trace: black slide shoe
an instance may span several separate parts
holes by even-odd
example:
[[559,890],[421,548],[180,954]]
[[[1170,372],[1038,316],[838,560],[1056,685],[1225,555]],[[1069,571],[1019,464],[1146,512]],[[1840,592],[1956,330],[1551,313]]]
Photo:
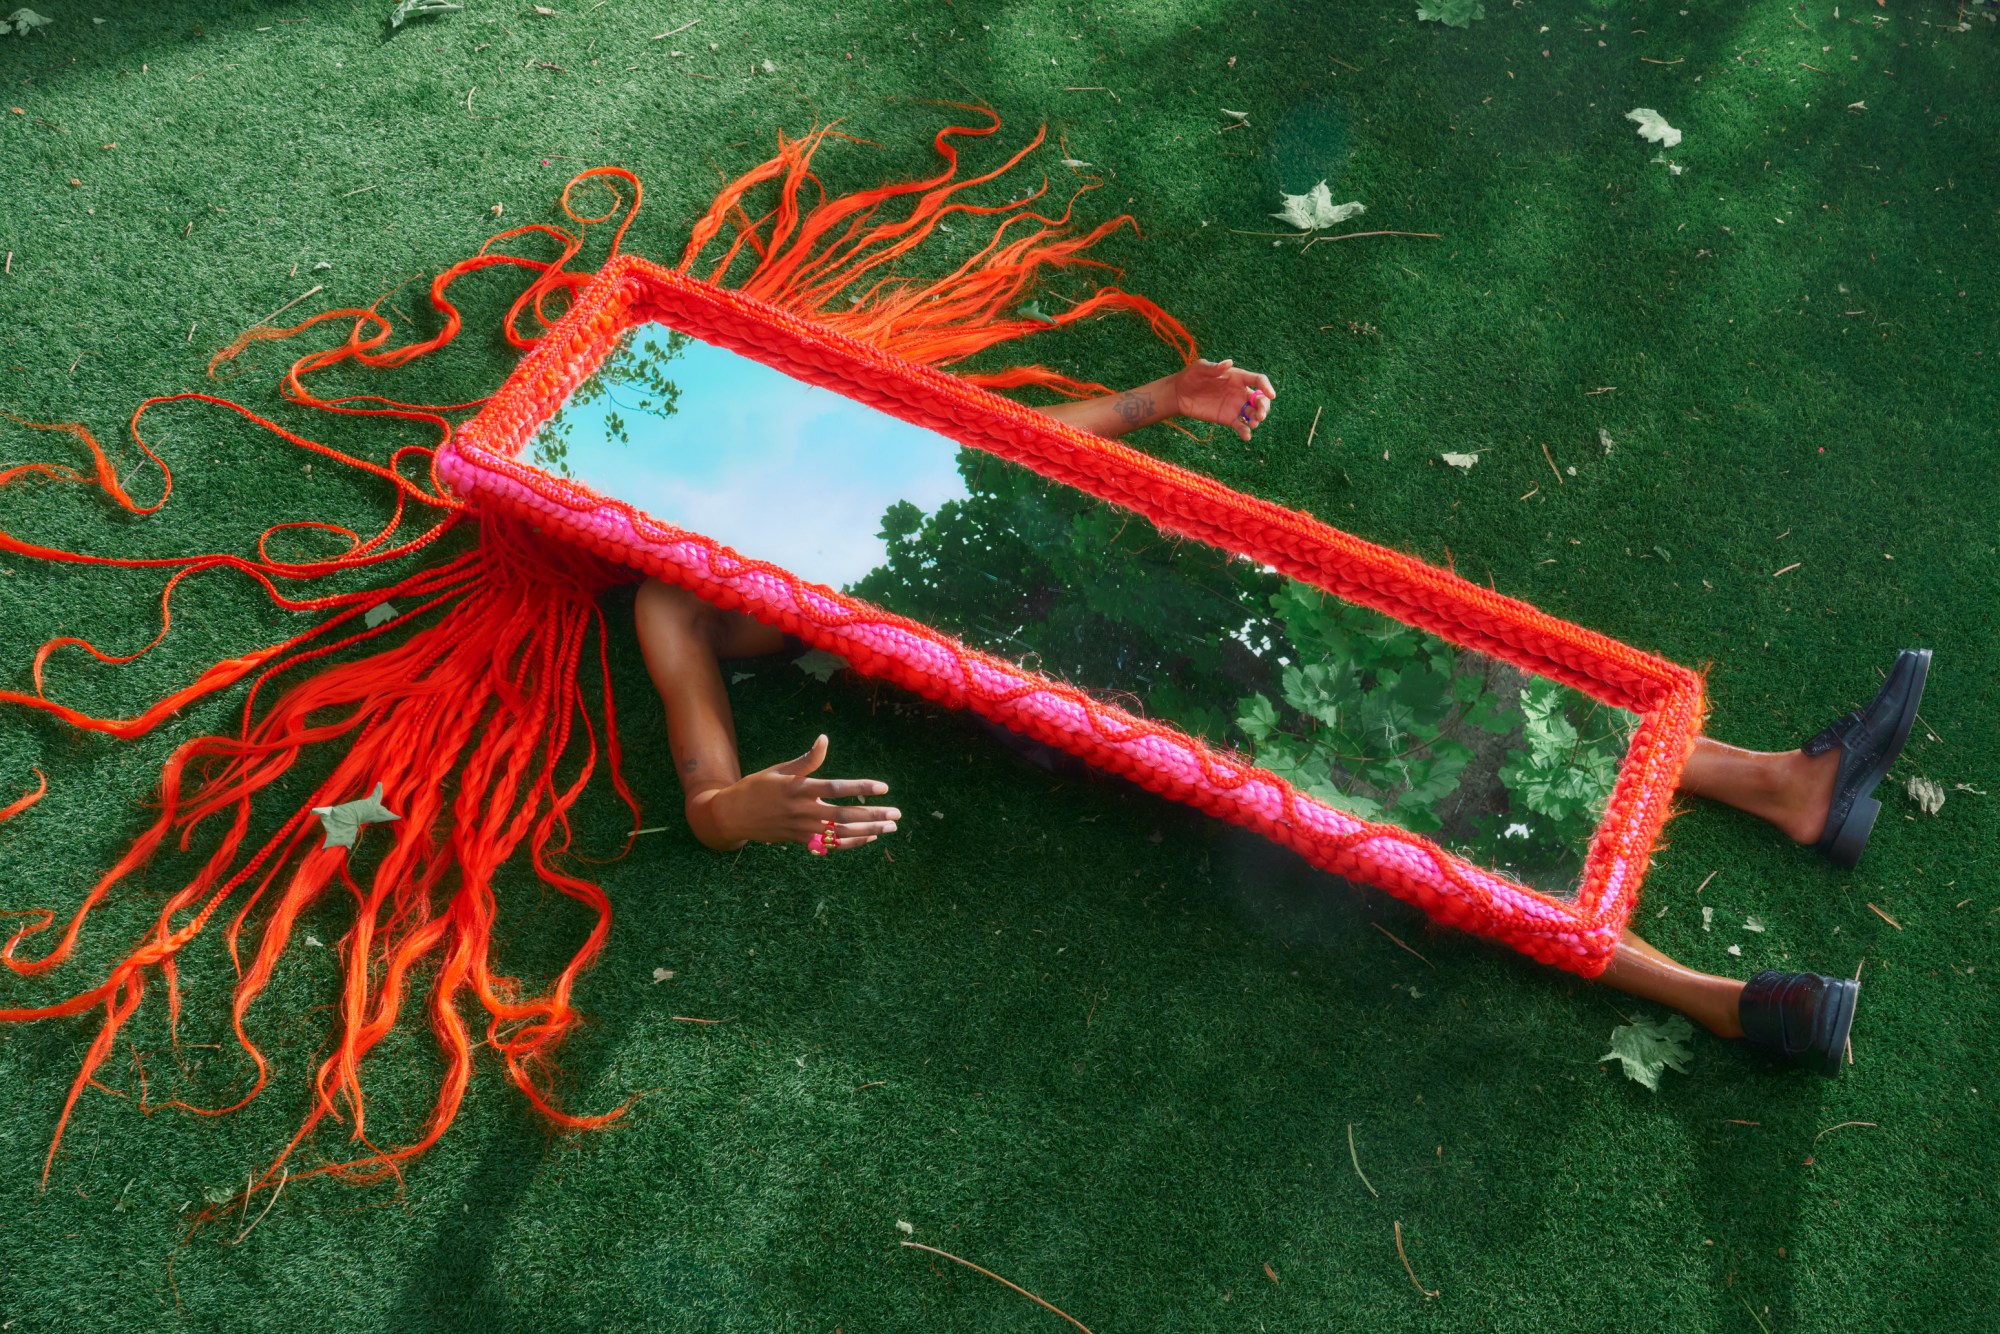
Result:
[[1815,849],[1842,867],[1853,867],[1866,846],[1882,804],[1870,795],[1902,751],[1917,716],[1932,655],[1930,649],[1902,650],[1875,699],[1865,708],[1846,715],[1807,742],[1802,749],[1807,756],[1817,756],[1839,746],[1842,753],[1824,832]]
[[1858,981],[1807,973],[1786,973],[1764,969],[1750,979],[1739,999],[1739,1014],[1746,1041],[1815,1068],[1825,1077],[1834,1078],[1841,1070],[1858,998]]

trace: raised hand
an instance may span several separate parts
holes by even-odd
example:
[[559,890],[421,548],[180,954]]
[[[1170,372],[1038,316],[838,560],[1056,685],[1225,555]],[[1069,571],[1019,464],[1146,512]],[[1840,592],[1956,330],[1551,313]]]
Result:
[[698,794],[689,801],[691,822],[713,833],[714,845],[738,846],[748,841],[809,843],[816,835],[829,834],[826,842],[837,848],[856,848],[894,831],[901,812],[893,807],[832,804],[843,798],[884,796],[889,785],[876,780],[812,778],[827,758],[828,738],[821,734],[805,754],[744,777],[726,786]]
[[1218,362],[1199,359],[1171,377],[1178,414],[1232,428],[1247,443],[1252,437],[1252,431],[1268,414],[1275,393],[1268,378],[1261,374],[1235,368],[1232,359]]

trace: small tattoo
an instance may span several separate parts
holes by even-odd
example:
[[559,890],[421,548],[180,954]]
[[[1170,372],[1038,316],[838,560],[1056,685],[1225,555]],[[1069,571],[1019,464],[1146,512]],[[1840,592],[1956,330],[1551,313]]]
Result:
[[1153,400],[1151,394],[1136,389],[1119,394],[1113,405],[1114,410],[1129,425],[1136,426],[1144,424],[1151,418],[1153,411]]
[[698,758],[690,757],[682,762],[681,768],[685,772],[691,774],[697,771],[699,764]]

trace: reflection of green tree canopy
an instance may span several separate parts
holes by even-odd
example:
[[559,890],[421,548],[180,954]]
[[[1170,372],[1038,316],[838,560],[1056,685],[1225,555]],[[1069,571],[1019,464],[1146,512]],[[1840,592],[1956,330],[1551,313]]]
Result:
[[958,461],[971,494],[928,515],[906,500],[891,507],[881,521],[888,560],[849,590],[861,598],[928,623],[1048,674],[1118,696],[1139,711],[1237,749],[1336,807],[1428,834],[1558,889],[1571,887],[1627,743],[1621,715],[1557,684],[1533,678],[1199,542],[1172,538],[1138,517],[969,448]]
[[[633,334],[629,332],[543,425],[531,443],[529,461],[536,466],[569,477],[567,461],[570,437],[578,422],[572,414],[611,394],[611,402],[632,411],[664,419],[676,413],[680,389],[666,374],[668,364],[681,355],[690,340],[688,335],[669,330],[663,343],[648,335],[636,352],[632,346]],[[605,411],[600,422],[605,432],[622,443],[630,444],[626,421],[617,411]]]

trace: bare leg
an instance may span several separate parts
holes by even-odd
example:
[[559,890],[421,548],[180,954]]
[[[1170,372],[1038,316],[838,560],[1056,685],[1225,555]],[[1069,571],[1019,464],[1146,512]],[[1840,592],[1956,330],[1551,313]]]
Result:
[[1739,1013],[1739,1000],[1745,984],[1741,981],[1704,974],[1685,967],[1653,947],[1628,929],[1621,938],[1611,964],[1597,980],[1622,991],[1661,1003],[1683,1013],[1724,1039],[1743,1036]]
[[1841,757],[1838,747],[1818,756],[1807,756],[1801,751],[1769,753],[1744,750],[1699,736],[1679,782],[1680,791],[1727,804],[1772,823],[1799,843],[1815,843],[1823,833]]

